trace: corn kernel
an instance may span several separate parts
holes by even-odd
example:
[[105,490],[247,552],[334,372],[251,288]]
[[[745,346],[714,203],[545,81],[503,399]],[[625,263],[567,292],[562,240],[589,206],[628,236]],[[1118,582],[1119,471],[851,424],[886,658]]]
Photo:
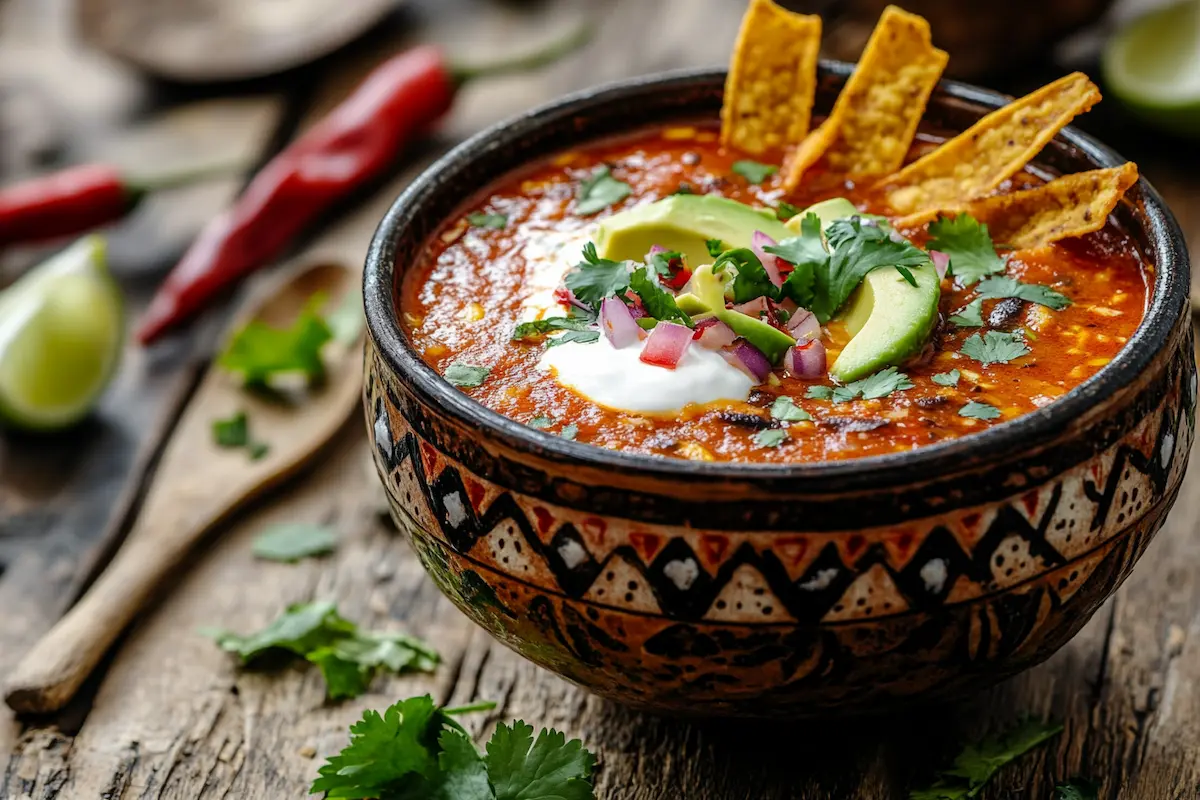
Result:
[[459,315],[460,319],[467,321],[478,321],[484,318],[484,308],[477,302],[472,302],[463,308]]
[[426,348],[425,355],[432,358],[439,358],[449,353],[449,351],[447,347],[441,344],[433,344]]
[[662,137],[667,140],[683,140],[695,138],[697,133],[696,128],[689,126],[681,126],[668,128],[663,131]]
[[419,328],[424,324],[424,317],[408,312],[403,313],[403,320],[407,326],[414,329]]
[[1108,364],[1111,359],[1107,358],[1099,357],[1098,358],[1094,358],[1087,361],[1087,364],[1091,366],[1104,366]]
[[677,450],[678,454],[690,460],[709,461],[714,461],[715,457],[707,448],[695,441],[685,441],[678,446]]

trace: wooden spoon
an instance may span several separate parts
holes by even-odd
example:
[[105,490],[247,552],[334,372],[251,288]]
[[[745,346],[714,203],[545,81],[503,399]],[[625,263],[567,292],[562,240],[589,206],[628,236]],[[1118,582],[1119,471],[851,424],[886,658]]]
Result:
[[[28,652],[7,680],[5,700],[17,712],[44,713],[58,710],[69,700],[121,632],[144,607],[168,575],[181,566],[204,535],[243,504],[296,473],[339,431],[359,402],[362,381],[361,326],[344,341],[327,344],[324,354],[328,380],[299,404],[288,404],[246,391],[234,377],[216,368],[210,369],[189,404],[168,443],[137,520],[118,554],[75,606]],[[315,293],[324,292],[330,309],[357,298],[357,272],[338,265],[321,263],[291,270],[238,320],[238,329],[252,317],[277,327],[293,321]],[[213,442],[213,422],[245,411],[252,439],[269,445],[267,455],[253,461],[245,448],[223,449]]]

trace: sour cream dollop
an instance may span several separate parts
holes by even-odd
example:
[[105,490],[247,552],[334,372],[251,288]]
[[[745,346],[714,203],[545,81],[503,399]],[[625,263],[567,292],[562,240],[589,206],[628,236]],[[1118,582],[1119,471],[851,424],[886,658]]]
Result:
[[539,369],[550,371],[559,383],[587,397],[597,404],[618,410],[642,413],[660,413],[680,410],[690,404],[704,404],[724,400],[745,401],[755,383],[748,375],[730,364],[720,354],[694,345],[690,346],[674,370],[644,363],[640,359],[642,342],[616,350],[602,335],[597,342],[588,344],[572,343],[547,348],[539,363]]

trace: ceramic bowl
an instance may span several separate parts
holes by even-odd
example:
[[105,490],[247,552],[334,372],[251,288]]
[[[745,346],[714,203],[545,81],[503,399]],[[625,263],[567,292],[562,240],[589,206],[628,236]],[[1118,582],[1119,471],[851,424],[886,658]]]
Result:
[[[1117,358],[1088,381],[1039,411],[969,436],[903,453],[839,462],[778,466],[696,462],[621,453],[551,436],[491,412],[450,386],[411,349],[396,320],[396,288],[435,230],[471,196],[521,163],[640,125],[717,117],[725,73],[701,70],[641,78],[570,96],[493,127],[453,150],[408,187],[381,223],[366,258],[365,303],[370,335],[366,353],[365,411],[376,461],[395,518],[440,589],[481,627],[530,660],[601,695],[650,710],[697,715],[807,715],[878,710],[919,698],[943,697],[974,690],[1036,664],[1067,642],[1128,575],[1175,500],[1193,439],[1196,379],[1188,301],[1189,269],[1182,233],[1154,189],[1142,180],[1117,211],[1154,272],[1153,300],[1142,325]],[[927,120],[950,131],[961,130],[1007,99],[995,93],[945,81],[931,99]],[[1040,168],[1067,173],[1125,161],[1082,133],[1067,128],[1039,158]],[[817,110],[827,110],[852,67],[823,63]]]

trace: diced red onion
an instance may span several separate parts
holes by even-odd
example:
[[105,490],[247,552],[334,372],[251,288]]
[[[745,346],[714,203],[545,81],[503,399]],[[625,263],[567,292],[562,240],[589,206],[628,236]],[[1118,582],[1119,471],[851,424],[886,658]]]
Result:
[[810,340],[819,338],[821,333],[821,326],[819,321],[813,313],[800,307],[792,315],[787,323],[788,332],[798,341]]
[[692,341],[692,331],[688,327],[675,323],[660,321],[653,329],[640,354],[640,360],[646,363],[671,369],[676,367]]
[[643,334],[634,317],[623,301],[616,297],[608,297],[602,301],[599,316],[599,322],[601,330],[613,347],[618,349],[623,348],[641,340]]
[[788,350],[784,357],[783,363],[786,370],[794,376],[802,378],[818,378],[827,375],[827,361],[826,350],[822,342],[818,339],[812,339],[798,344]]
[[891,229],[888,234],[891,241],[898,244],[902,244],[908,241],[904,236],[894,229]]
[[750,301],[733,306],[732,310],[757,319],[768,320],[774,318],[774,313],[767,297],[759,297]]
[[708,318],[697,323],[693,338],[700,346],[710,350],[719,350],[732,344],[737,339],[737,334],[725,323],[715,318]]
[[776,246],[777,242],[769,236],[761,231],[754,231],[751,242],[751,249],[763,265],[770,279],[775,286],[781,286],[783,282],[778,263],[778,257],[766,252],[764,248],[768,246]]
[[945,279],[949,268],[950,258],[948,254],[940,251],[930,250],[929,253],[938,276],[939,280]]
[[769,360],[760,350],[744,340],[739,340],[731,349],[720,351],[728,362],[745,372],[755,380],[760,383],[766,380],[771,371],[771,365]]

